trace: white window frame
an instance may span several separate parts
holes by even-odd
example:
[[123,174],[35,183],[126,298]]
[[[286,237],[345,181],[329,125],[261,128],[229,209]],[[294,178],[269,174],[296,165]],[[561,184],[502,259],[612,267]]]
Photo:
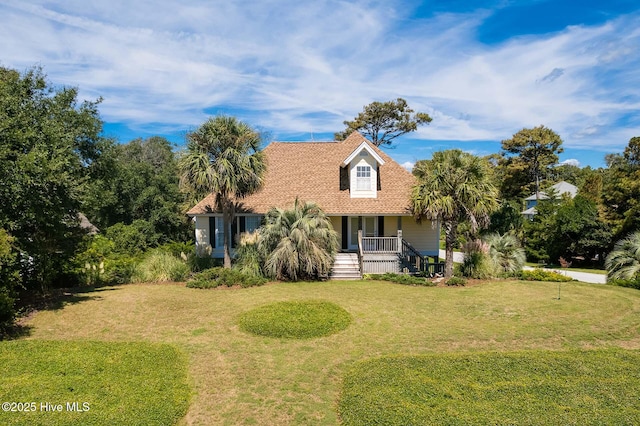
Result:
[[358,165],[356,168],[356,189],[360,191],[367,191],[371,190],[371,166],[367,165],[363,166]]

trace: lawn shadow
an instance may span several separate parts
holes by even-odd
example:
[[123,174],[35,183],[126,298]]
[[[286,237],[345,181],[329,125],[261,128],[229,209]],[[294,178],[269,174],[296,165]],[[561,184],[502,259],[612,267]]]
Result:
[[33,328],[32,326],[20,323],[16,323],[6,329],[0,331],[0,341],[4,341],[15,340],[30,336]]

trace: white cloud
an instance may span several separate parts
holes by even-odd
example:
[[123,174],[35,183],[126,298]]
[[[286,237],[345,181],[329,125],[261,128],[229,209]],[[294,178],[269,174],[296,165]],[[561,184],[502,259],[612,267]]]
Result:
[[412,171],[414,166],[415,166],[415,162],[407,161],[403,163],[400,165],[409,171]]
[[625,16],[598,26],[573,26],[552,35],[519,37],[498,45],[486,46],[476,40],[477,27],[492,13],[487,10],[464,14],[443,13],[424,20],[407,19],[404,3],[326,0],[314,2],[276,1],[258,2],[194,1],[183,7],[167,0],[60,1],[38,0],[23,2],[0,1],[0,40],[11,40],[3,45],[2,65],[23,70],[39,62],[53,82],[79,86],[85,98],[105,97],[100,109],[105,120],[140,127],[153,123],[171,128],[187,128],[201,123],[209,112],[221,110],[251,117],[254,124],[273,131],[276,138],[289,133],[333,133],[371,101],[405,97],[414,109],[428,112],[435,118],[431,125],[421,128],[413,137],[426,140],[504,140],[522,128],[543,124],[560,133],[566,146],[611,149],[624,146],[638,128],[640,105],[640,76],[636,71],[640,62],[640,14]]
[[576,159],[567,159],[559,163],[559,165],[569,165],[579,167],[580,165],[580,161]]

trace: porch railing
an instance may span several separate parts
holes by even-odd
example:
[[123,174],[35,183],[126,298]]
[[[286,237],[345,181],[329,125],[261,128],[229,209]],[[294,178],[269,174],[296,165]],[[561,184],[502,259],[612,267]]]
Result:
[[403,271],[412,274],[422,274],[432,277],[444,274],[444,264],[440,262],[430,262],[428,257],[424,256],[413,247],[410,243],[403,239],[401,230],[398,230],[398,235],[394,237],[363,237],[361,229],[358,232],[358,260],[360,265],[360,269],[363,273],[367,272],[371,273]]
[[362,237],[362,247],[364,252],[389,253],[398,253],[398,237]]
[[444,263],[440,262],[429,262],[429,259],[420,253],[409,243],[403,239],[402,242],[402,250],[400,255],[400,259],[404,267],[407,268],[409,273],[421,273],[430,277],[443,276],[445,267]]

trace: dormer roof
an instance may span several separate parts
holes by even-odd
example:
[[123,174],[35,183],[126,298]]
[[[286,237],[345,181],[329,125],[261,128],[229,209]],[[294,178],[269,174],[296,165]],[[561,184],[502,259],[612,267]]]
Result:
[[375,150],[371,147],[369,142],[364,141],[342,162],[341,166],[344,167],[351,163],[351,162],[355,158],[364,150],[376,160],[379,165],[383,165],[385,162],[379,154],[375,152]]

